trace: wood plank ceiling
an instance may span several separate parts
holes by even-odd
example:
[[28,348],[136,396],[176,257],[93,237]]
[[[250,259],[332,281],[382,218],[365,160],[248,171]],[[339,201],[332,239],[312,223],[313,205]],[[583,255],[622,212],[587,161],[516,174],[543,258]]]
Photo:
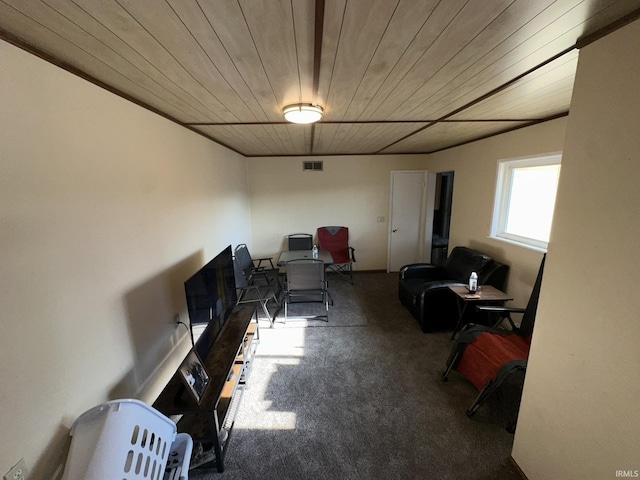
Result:
[[[639,17],[640,0],[153,0],[0,0],[0,37],[11,42],[247,156],[415,153],[428,153],[568,114],[580,43]],[[297,102],[318,104],[324,108],[324,120],[314,125],[294,125],[284,122],[282,108]]]

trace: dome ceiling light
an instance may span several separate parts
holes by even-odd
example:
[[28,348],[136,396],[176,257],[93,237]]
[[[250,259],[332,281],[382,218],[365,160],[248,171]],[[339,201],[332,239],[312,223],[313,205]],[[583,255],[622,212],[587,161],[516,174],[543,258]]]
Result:
[[293,123],[304,124],[308,124],[316,122],[322,119],[323,115],[323,111],[322,107],[309,104],[304,104],[300,103],[287,106],[283,109],[283,113],[286,120]]

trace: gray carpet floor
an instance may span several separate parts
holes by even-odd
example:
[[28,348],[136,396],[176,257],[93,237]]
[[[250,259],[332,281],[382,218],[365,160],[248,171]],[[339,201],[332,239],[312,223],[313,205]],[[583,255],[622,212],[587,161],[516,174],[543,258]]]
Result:
[[504,429],[517,409],[517,393],[504,392],[494,397],[471,420],[464,413],[477,394],[476,389],[456,372],[451,372],[448,383],[441,382],[442,370],[451,346],[450,332],[422,333],[417,323],[397,300],[397,274],[363,273],[354,276],[354,287],[340,279],[330,279],[330,289],[334,302],[328,322],[317,320],[289,320],[285,325],[280,314],[272,329],[266,319],[260,319],[260,339],[250,379],[243,395],[225,459],[225,472],[219,473],[215,470],[192,470],[188,475],[191,480],[226,479],[405,479],[505,480],[521,478],[508,461],[514,437]]

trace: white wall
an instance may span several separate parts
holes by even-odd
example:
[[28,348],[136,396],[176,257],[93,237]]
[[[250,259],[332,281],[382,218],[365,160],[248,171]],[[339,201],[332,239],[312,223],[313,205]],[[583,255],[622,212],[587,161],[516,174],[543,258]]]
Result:
[[[350,243],[356,250],[355,270],[387,270],[387,255],[390,195],[390,171],[395,170],[414,170],[424,169],[425,155],[394,155],[384,156],[362,155],[358,156],[330,156],[313,158],[323,162],[324,171],[303,172],[302,165],[303,157],[273,157],[248,159],[249,171],[249,185],[252,219],[253,243],[253,256],[271,255],[277,257],[281,249],[286,249],[286,236],[295,233],[309,233],[315,235],[318,227],[329,225],[341,225],[349,227]],[[384,223],[377,223],[377,217],[384,217]]]
[[640,472],[640,415],[637,408],[640,395],[640,296],[638,290],[640,219],[640,74],[640,21],[636,21],[581,50],[566,138],[556,209],[521,410],[513,452],[513,456],[530,480],[563,479],[615,479],[617,470]]
[[[251,237],[245,159],[210,141],[115,96],[4,42],[0,42],[0,306],[0,385],[0,473],[4,473],[23,456],[32,472],[30,479],[49,478],[66,455],[68,427],[84,410],[109,399],[135,396],[152,402],[189,344],[184,327],[176,328],[173,314],[180,313],[183,321],[187,320],[183,281],[229,243],[237,244]],[[154,370],[167,358],[165,365],[154,376]]]
[[[356,249],[356,270],[385,270],[387,259],[390,188],[390,171],[395,170],[413,170],[426,169],[432,172],[455,171],[450,246],[464,245],[479,249],[510,265],[507,290],[514,298],[514,305],[526,305],[543,255],[539,252],[488,238],[491,226],[498,160],[562,151],[567,118],[559,119],[429,155],[357,156],[329,156],[316,158],[324,162],[324,172],[302,172],[303,157],[283,157],[249,158],[248,162],[254,256],[277,256],[286,246],[286,235],[290,233],[314,233],[319,225],[345,225],[350,227],[351,243]],[[377,216],[385,217],[385,223],[376,223]]]
[[[4,331],[0,338],[1,417],[0,474],[24,456],[34,473],[30,479],[49,478],[66,452],[65,440],[70,423],[84,410],[111,397],[134,396],[151,402],[188,345],[182,328],[176,330],[171,317],[178,312],[186,319],[182,281],[225,246],[249,241],[254,255],[279,253],[287,233],[310,232],[325,224],[348,224],[357,253],[359,270],[385,269],[388,231],[390,170],[456,171],[451,242],[476,247],[511,265],[508,289],[520,304],[528,298],[541,255],[537,252],[488,239],[497,160],[562,150],[567,120],[561,119],[431,155],[324,157],[324,173],[302,173],[301,158],[244,158],[87,83],[9,45],[0,42],[1,81],[0,86],[0,321]],[[635,50],[640,34],[638,22],[584,49],[568,129],[558,203],[528,377],[513,455],[531,480],[554,478],[614,478],[617,469],[640,469],[638,421],[633,402],[638,397],[638,301],[632,288],[639,262],[633,254],[638,232],[638,172],[640,94],[636,85],[640,67]],[[579,289],[566,288],[585,276],[591,280]],[[169,358],[159,373],[151,371],[165,358]]]
[[498,161],[502,159],[516,158],[562,151],[567,119],[558,119],[443,151],[428,156],[426,167],[433,172],[451,170],[455,171],[450,242],[450,249],[457,245],[470,246],[488,254],[510,266],[506,290],[514,299],[513,306],[524,306],[528,300],[537,274],[542,256],[540,252],[512,244],[489,238],[493,212]]

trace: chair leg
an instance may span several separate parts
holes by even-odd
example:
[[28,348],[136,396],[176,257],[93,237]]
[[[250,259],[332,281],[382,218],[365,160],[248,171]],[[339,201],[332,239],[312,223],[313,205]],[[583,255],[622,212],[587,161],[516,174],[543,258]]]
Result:
[[264,313],[265,313],[265,315],[268,319],[271,318],[271,315],[267,308],[266,304],[268,300],[266,299],[261,299],[260,302],[261,305]]
[[323,295],[324,295],[324,299],[326,314],[326,322],[329,322],[329,301],[327,293],[329,293],[325,291]]
[[487,398],[493,390],[494,382],[490,379],[480,392],[472,404],[466,412],[467,417],[473,417],[477,411],[480,406],[485,402]]
[[[470,418],[474,416],[477,411],[484,403],[489,396],[498,386],[495,382],[489,381],[482,390],[476,398],[470,408],[467,410],[466,415]],[[508,420],[505,429],[509,434],[515,434],[516,427],[517,423],[517,413],[515,418]],[[499,391],[495,394],[498,395]]]
[[288,308],[288,303],[286,297],[284,300],[284,322],[285,326],[287,322]]
[[274,312],[271,318],[270,319],[270,328],[273,328],[274,324],[275,324],[277,316],[282,308],[282,304],[280,302],[277,297],[274,297],[274,304],[275,302]]
[[352,285],[353,285],[352,268],[352,263],[347,265],[333,265],[328,267],[328,269],[335,273],[337,277],[341,277]]
[[274,300],[274,313],[269,317],[270,327],[271,328],[272,328],[276,318],[278,311],[278,305],[277,300],[275,297],[271,297],[267,302],[272,299]]
[[330,293],[328,291],[327,293],[331,307],[332,306],[334,305],[334,303],[333,299]]
[[352,265],[350,262],[346,267],[344,273],[345,276],[351,285],[353,285],[352,266]]
[[448,376],[460,354],[459,352],[455,354],[455,355],[451,362],[446,366],[445,370],[442,375],[442,379],[443,383],[448,381]]

